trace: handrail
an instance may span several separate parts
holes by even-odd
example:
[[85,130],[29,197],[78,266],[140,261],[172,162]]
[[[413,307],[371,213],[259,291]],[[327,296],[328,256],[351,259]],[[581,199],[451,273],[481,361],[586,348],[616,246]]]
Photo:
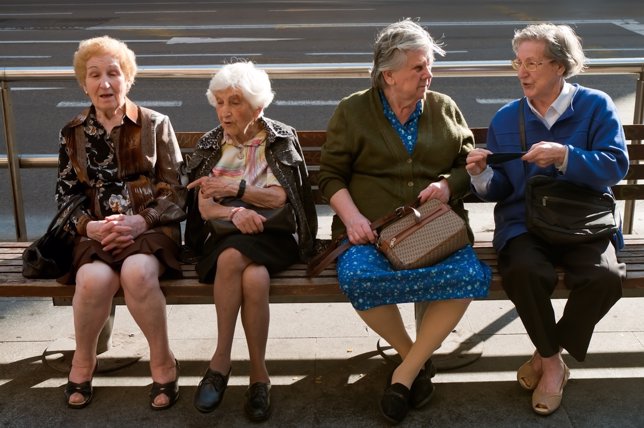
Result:
[[[69,79],[75,78],[73,67],[0,67],[0,81],[1,89],[0,106],[3,114],[4,132],[8,155],[0,155],[0,168],[8,168],[10,173],[17,241],[25,241],[27,237],[21,191],[19,169],[49,167],[56,166],[58,156],[51,154],[19,154],[14,152],[14,123],[10,93],[9,82]],[[305,63],[301,64],[258,64],[273,79],[324,79],[369,78],[371,63]],[[589,59],[587,69],[584,74],[600,75],[605,74],[633,74],[637,76],[634,115],[633,123],[637,124],[644,123],[644,56],[635,58],[615,58]],[[434,62],[432,71],[435,76],[448,77],[484,77],[515,76],[516,72],[511,68],[510,61],[439,61]],[[137,75],[138,79],[144,78],[176,79],[209,78],[222,67],[214,65],[195,65],[193,66],[140,66]],[[634,201],[626,201],[624,217],[624,231],[631,233],[634,214]]]
[[[271,78],[280,79],[367,78],[372,63],[361,63],[311,63],[289,64],[258,64],[258,66],[267,72]],[[516,76],[516,71],[511,68],[509,60],[501,61],[439,61],[433,64],[432,71],[435,76],[450,77],[473,77]],[[191,66],[139,66],[136,78],[167,78],[172,79],[209,78],[223,66],[213,65],[195,65]],[[72,67],[0,67],[0,81],[48,80],[66,78],[74,78],[74,72]],[[589,59],[586,74],[637,74],[644,73],[644,56],[634,58],[615,58]]]

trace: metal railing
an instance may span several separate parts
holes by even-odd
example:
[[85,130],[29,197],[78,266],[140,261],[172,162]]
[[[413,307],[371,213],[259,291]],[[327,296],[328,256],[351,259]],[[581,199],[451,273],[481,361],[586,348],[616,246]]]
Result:
[[[70,79],[75,79],[73,67],[0,67],[1,103],[7,154],[0,156],[0,167],[9,169],[17,241],[25,241],[27,237],[19,170],[23,168],[48,168],[57,166],[57,157],[53,154],[20,154],[16,152],[13,111],[10,92],[10,82]],[[369,77],[370,63],[334,63],[335,64],[270,64],[258,65],[266,71],[272,79],[331,79],[365,78]],[[588,68],[584,74],[603,75],[633,75],[637,77],[635,92],[635,103],[633,115],[633,123],[638,124],[644,123],[644,57],[617,59],[593,59],[589,61]],[[511,67],[509,61],[438,61],[432,66],[433,75],[441,77],[486,77],[515,76],[516,72]],[[145,66],[139,68],[136,79],[209,79],[220,67],[213,66]],[[634,201],[626,201],[624,213],[624,230],[627,234],[632,232],[635,205]]]

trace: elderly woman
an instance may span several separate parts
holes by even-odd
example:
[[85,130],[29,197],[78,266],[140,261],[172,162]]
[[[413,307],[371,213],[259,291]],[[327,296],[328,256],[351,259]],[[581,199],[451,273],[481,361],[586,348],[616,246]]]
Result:
[[[356,93],[341,101],[329,123],[326,142],[322,149],[319,185],[335,212],[332,227],[332,235],[337,238],[345,231],[352,246],[336,262],[341,287],[367,325],[393,346],[403,361],[392,373],[380,403],[383,416],[396,424],[404,419],[410,407],[421,408],[428,404],[434,390],[431,378],[434,371],[430,358],[462,317],[471,299],[488,294],[490,269],[479,261],[470,245],[452,255],[438,266],[396,271],[374,245],[377,235],[369,224],[400,206],[435,199],[447,203],[467,221],[467,216],[461,199],[469,190],[469,179],[465,169],[465,158],[474,145],[473,137],[458,107],[448,96],[428,90],[432,77],[431,69],[435,53],[445,54],[423,28],[408,19],[390,25],[380,32],[375,42],[371,89]],[[397,305],[406,302],[429,302],[414,342],[406,330]],[[442,266],[453,273],[440,279],[436,273]]]
[[[605,93],[565,81],[583,70],[585,59],[580,40],[571,28],[565,25],[535,24],[516,32],[511,43],[516,57],[512,62],[525,96],[502,107],[492,120],[488,133],[488,150],[476,149],[468,155],[467,166],[475,192],[487,201],[496,202],[494,246],[497,251],[504,289],[513,303],[536,349],[531,359],[519,368],[516,376],[521,387],[532,392],[532,408],[538,414],[549,415],[560,406],[569,371],[561,356],[563,348],[578,361],[584,361],[595,325],[621,296],[621,280],[625,274],[625,266],[616,260],[615,246],[621,243],[621,231],[611,238],[607,237],[572,245],[553,244],[528,231],[526,226],[525,189],[528,178],[537,175],[548,175],[610,194],[610,187],[624,178],[629,165],[622,128],[615,105]],[[561,318],[557,322],[550,298],[558,279],[555,265],[564,267],[566,285],[571,291]],[[521,133],[525,136],[528,152],[519,159],[489,166],[487,156],[493,152],[521,152]],[[526,131],[520,131],[519,120],[521,114]],[[522,114],[520,106],[524,101],[527,105]]]
[[[215,109],[220,125],[202,137],[190,162],[189,207],[185,242],[200,255],[196,269],[201,282],[212,283],[217,317],[217,347],[195,395],[194,405],[201,412],[211,412],[221,403],[231,371],[231,351],[237,317],[240,312],[247,340],[250,362],[250,386],[246,394],[245,413],[251,421],[264,421],[271,413],[270,382],[265,360],[269,323],[269,297],[270,275],[310,256],[317,231],[317,218],[303,154],[295,130],[291,127],[262,116],[274,97],[268,75],[249,61],[225,65],[212,79],[206,94],[209,102]],[[291,221],[289,228],[272,213],[284,212]]]
[[60,136],[59,167],[56,196],[59,206],[75,195],[84,195],[87,201],[73,215],[68,228],[76,234],[71,271],[58,281],[76,285],[73,302],[76,347],[65,391],[68,407],[81,408],[89,404],[93,396],[92,379],[98,365],[96,350],[99,333],[109,316],[114,294],[122,287],[128,309],[146,337],[150,350],[150,366],[153,383],[149,402],[153,409],[167,409],[178,399],[178,365],[168,343],[165,299],[159,285],[160,275],[180,275],[179,249],[180,239],[180,222],[185,216],[184,207],[186,191],[182,184],[182,158],[169,118],[157,112],[138,106],[128,99],[127,95],[134,82],[137,69],[134,53],[122,42],[106,36],[82,41],[74,56],[74,68],[77,79],[92,105],[63,127]]

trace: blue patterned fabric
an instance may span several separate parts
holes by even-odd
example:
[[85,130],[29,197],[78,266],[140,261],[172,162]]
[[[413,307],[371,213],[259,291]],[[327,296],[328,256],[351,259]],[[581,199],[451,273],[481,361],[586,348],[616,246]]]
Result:
[[366,310],[377,306],[402,303],[467,298],[477,298],[487,296],[491,279],[491,268],[479,260],[470,244],[437,264],[429,267],[407,270],[394,270],[386,257],[373,244],[352,246],[338,258],[336,266],[340,288],[348,297],[355,309]]
[[401,124],[381,90],[379,93],[383,105],[383,109],[385,116],[399,136],[410,155],[412,154],[417,140],[418,132],[418,126],[419,118],[422,112],[422,100],[418,101],[414,110],[408,119],[405,124]]

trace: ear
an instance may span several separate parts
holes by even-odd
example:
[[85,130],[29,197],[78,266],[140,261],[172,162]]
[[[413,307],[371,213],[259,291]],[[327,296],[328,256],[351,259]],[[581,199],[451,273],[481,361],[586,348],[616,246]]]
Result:
[[393,76],[393,72],[391,70],[387,70],[382,72],[383,79],[385,83],[391,86],[391,85],[395,84],[395,80]]
[[88,92],[86,87],[84,85],[82,88],[85,94],[88,95]]
[[263,111],[263,109],[262,107],[258,107],[254,112],[254,113],[253,117],[255,121],[256,120],[260,117]]

